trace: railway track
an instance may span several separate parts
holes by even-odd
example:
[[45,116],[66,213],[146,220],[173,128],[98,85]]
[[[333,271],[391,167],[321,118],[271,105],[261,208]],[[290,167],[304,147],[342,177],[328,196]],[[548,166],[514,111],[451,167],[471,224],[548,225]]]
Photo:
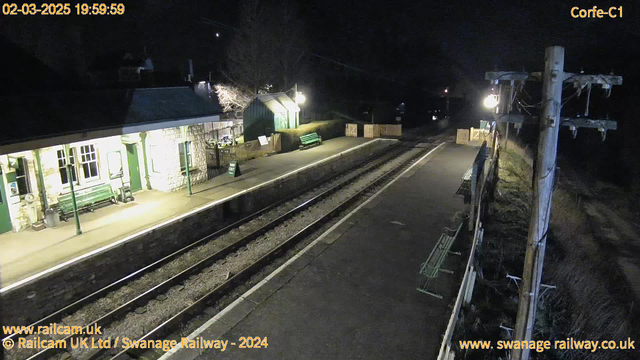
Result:
[[[374,189],[382,185],[392,176],[411,164],[428,149],[411,150],[421,139],[412,141],[410,145],[400,142],[385,154],[374,159],[368,164],[355,170],[337,175],[329,184],[313,191],[307,196],[297,194],[237,221],[190,245],[100,290],[33,324],[35,326],[61,321],[65,315],[82,308],[88,304],[101,301],[105,296],[155,271],[162,271],[163,267],[175,260],[188,255],[199,247],[252,222],[257,222],[258,226],[232,241],[227,241],[220,249],[194,262],[187,267],[130,298],[125,302],[92,320],[83,322],[84,326],[99,326],[107,330],[103,337],[110,336],[108,328],[113,327],[113,336],[117,336],[117,329],[127,320],[121,320],[133,314],[142,316],[146,313],[145,306],[150,307],[150,303],[161,303],[176,292],[203,282],[191,278],[208,274],[214,277],[224,275],[224,280],[212,281],[215,285],[177,306],[173,306],[168,316],[152,321],[153,325],[143,331],[138,340],[157,339],[168,334],[182,323],[195,315],[250,278],[275,259],[360,199],[364,199]],[[120,359],[138,355],[130,349],[115,353],[102,349],[95,349],[90,351],[74,351],[73,358],[91,359],[104,358]],[[304,217],[305,213],[312,219],[301,226],[295,224],[293,234],[279,237],[278,241],[267,241],[263,247],[258,241],[284,226],[297,216]],[[12,358],[45,359],[64,353],[65,349],[52,348],[22,357],[8,356]],[[220,274],[224,264],[232,264],[243,255],[247,258],[225,274]],[[332,200],[336,194],[360,182],[364,182],[337,201]],[[319,203],[330,210],[317,211],[311,210]],[[71,335],[64,338],[67,344],[78,335]],[[259,219],[275,212],[270,219]],[[252,252],[248,251],[250,247],[254,248]]]

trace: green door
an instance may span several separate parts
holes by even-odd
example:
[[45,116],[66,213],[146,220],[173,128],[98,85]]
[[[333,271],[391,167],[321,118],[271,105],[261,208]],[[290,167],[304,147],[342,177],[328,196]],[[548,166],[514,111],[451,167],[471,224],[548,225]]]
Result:
[[4,182],[1,170],[0,171],[0,233],[4,233],[12,230],[12,226],[7,202],[7,197],[6,195]]
[[142,189],[138,158],[137,149],[136,144],[126,144],[128,165],[130,177],[130,187],[132,192],[138,191]]

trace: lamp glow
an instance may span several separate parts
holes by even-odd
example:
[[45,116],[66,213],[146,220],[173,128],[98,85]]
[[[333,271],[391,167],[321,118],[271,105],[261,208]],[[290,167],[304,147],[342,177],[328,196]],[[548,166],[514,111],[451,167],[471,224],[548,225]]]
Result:
[[484,99],[483,104],[486,108],[495,108],[498,104],[498,99],[496,95],[489,95]]
[[298,104],[302,104],[306,101],[306,97],[303,94],[299,92],[296,96],[295,101]]

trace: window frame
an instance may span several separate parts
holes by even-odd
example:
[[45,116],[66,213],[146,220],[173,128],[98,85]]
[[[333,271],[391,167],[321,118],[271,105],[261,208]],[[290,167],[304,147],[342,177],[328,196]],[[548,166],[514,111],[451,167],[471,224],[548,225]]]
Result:
[[[70,187],[70,185],[66,165],[66,156],[65,149],[63,148],[56,151],[58,163],[58,168],[60,176],[61,183],[63,187]],[[72,166],[72,176],[74,184],[79,184],[76,158],[76,151],[74,147],[69,147],[69,156],[70,162]],[[64,168],[64,173],[67,177],[67,181],[66,183],[62,181],[63,173]],[[62,158],[61,159],[60,154],[62,154]],[[63,163],[61,166],[61,162]]]
[[[18,189],[18,194],[22,200],[27,194],[33,193],[33,190],[31,184],[29,173],[29,166],[27,158],[24,156],[16,157],[15,179]],[[23,193],[20,184],[20,179],[24,179],[24,187],[26,187],[26,192]],[[22,172],[22,175],[19,175],[19,172]]]
[[[178,144],[179,152],[178,150],[179,155],[179,159],[180,171],[182,172],[186,172],[185,157],[184,151],[185,147],[185,142],[179,142]],[[193,159],[191,141],[187,141],[186,143],[186,147],[188,163],[190,169],[193,169]]]
[[[82,166],[83,174],[83,178],[87,181],[94,181],[100,179],[100,170],[98,158],[98,152],[94,144],[80,145],[80,163]],[[91,164],[95,162],[96,175],[91,176]],[[87,176],[87,171],[88,171],[90,176]],[[84,149],[88,149],[87,153]]]
[[162,172],[160,166],[156,162],[156,156],[158,149],[160,146],[156,144],[147,144],[148,150],[148,156],[149,160],[151,163],[151,173],[154,174],[158,174]]

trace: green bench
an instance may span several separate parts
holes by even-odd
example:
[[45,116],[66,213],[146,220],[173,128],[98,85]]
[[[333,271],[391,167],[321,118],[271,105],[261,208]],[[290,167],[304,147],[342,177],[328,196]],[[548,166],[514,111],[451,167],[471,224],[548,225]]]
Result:
[[314,133],[307,134],[300,137],[301,143],[299,147],[301,150],[307,147],[309,147],[318,144],[318,145],[322,143],[322,138],[318,134],[314,132]]
[[[78,210],[84,210],[93,211],[93,208],[97,205],[107,201],[117,203],[117,199],[115,193],[114,193],[110,184],[102,184],[75,191],[76,202]],[[73,202],[71,193],[58,196],[58,207],[61,219],[67,221],[69,217],[73,217]]]
[[473,164],[472,166],[468,168],[462,177],[462,182],[460,186],[456,192],[456,195],[459,195],[464,196],[465,202],[465,203],[469,203],[471,192],[471,179],[473,171]]
[[436,245],[431,252],[428,258],[421,266],[418,276],[418,280],[417,291],[442,299],[443,297],[435,292],[436,281],[440,272],[453,274],[453,271],[441,268],[449,252],[460,256],[460,253],[452,252],[450,250],[462,227],[464,222],[460,224],[456,230],[445,228]]

